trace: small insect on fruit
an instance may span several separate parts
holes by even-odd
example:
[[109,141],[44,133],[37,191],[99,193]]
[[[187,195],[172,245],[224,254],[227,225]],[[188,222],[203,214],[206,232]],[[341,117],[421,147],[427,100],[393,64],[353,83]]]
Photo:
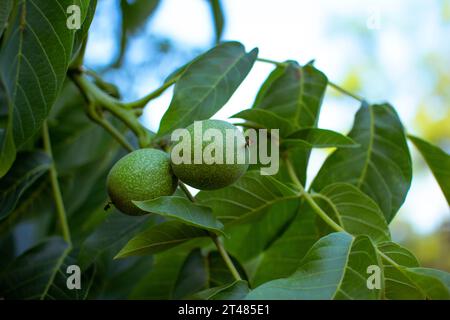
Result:
[[117,209],[126,214],[131,215],[140,215],[146,213],[133,204],[131,200],[141,201],[154,199],[161,196],[171,196],[175,191],[177,186],[178,180],[171,170],[169,155],[162,151],[154,149],[141,149],[130,153],[118,161],[113,167],[109,173],[107,180],[107,190],[112,203]]
[[210,190],[223,188],[232,184],[238,180],[247,170],[249,165],[249,153],[244,135],[233,125],[227,122],[218,120],[207,120],[203,121],[198,121],[186,128],[188,134],[180,141],[173,146],[171,154],[173,172],[180,180],[193,187],[202,190]]

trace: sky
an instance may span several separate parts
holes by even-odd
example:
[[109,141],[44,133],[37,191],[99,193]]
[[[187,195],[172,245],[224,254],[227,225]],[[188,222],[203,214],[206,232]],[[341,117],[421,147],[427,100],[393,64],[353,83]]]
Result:
[[[450,1],[403,0],[391,1],[384,0],[372,1],[343,0],[339,1],[253,0],[223,0],[226,22],[223,40],[237,40],[244,44],[247,50],[258,47],[260,57],[281,61],[293,58],[303,64],[315,59],[315,66],[323,71],[331,81],[339,84],[348,82],[349,74],[357,74],[358,94],[371,102],[389,101],[396,108],[409,133],[420,134],[416,122],[416,114],[424,97],[432,96],[434,76],[426,72],[426,57],[433,55],[450,58],[450,44],[442,39],[449,39]],[[131,84],[125,95],[125,99],[133,99],[144,95],[159,86],[167,75],[195,55],[210,48],[214,37],[209,9],[206,0],[162,0],[160,7],[138,37],[130,43],[127,59],[131,64],[137,65],[152,61],[152,67],[133,71],[124,70],[107,76],[113,82]],[[428,170],[415,170],[412,187],[398,217],[411,223],[416,231],[426,233],[433,231],[441,222],[450,217],[450,211],[441,190]],[[113,58],[117,49],[117,32],[120,20],[117,14],[117,0],[101,0],[90,36],[86,60],[88,65],[96,66],[105,64]],[[319,123],[319,127],[347,133],[351,127],[354,115],[360,104],[350,98],[340,96],[329,87],[324,103]],[[222,110],[217,113],[213,118],[226,120],[232,115],[251,106],[260,86],[274,66],[258,62],[240,87]],[[165,94],[148,105],[141,120],[150,129],[157,130],[159,121],[170,103],[173,90],[168,90]],[[159,61],[151,56],[156,54],[148,45],[149,37],[169,38],[179,50],[187,52]],[[314,176],[327,156],[327,152],[314,150],[309,170],[309,176]],[[448,112],[449,104],[431,103],[430,113],[437,118]],[[414,159],[421,160],[411,145]]]

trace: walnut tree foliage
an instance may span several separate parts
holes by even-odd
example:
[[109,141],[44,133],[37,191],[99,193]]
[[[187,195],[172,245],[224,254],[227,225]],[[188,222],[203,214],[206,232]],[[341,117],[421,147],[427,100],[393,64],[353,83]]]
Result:
[[[0,21],[0,299],[88,299],[109,298],[160,299],[450,299],[450,273],[422,267],[412,252],[392,241],[389,226],[406,198],[413,176],[410,149],[413,145],[420,152],[450,204],[450,156],[439,148],[418,137],[408,135],[394,107],[388,103],[370,103],[348,92],[362,103],[349,133],[339,133],[317,127],[323,99],[329,86],[338,87],[311,63],[302,65],[292,60],[280,62],[259,58],[257,48],[248,51],[240,42],[221,42],[170,74],[159,88],[138,101],[122,102],[114,87],[83,66],[83,56],[90,24],[95,13],[96,0],[1,0]],[[104,210],[108,201],[105,184],[108,171],[120,157],[137,148],[164,148],[168,136],[174,130],[211,117],[225,105],[256,63],[272,63],[274,68],[260,88],[253,105],[233,117],[243,119],[243,126],[280,130],[280,172],[274,176],[263,176],[253,167],[233,185],[217,190],[200,192],[193,198],[182,186],[174,195],[135,203],[149,214],[135,217],[123,215],[114,209]],[[121,1],[122,19],[121,49],[115,65],[121,65],[128,37],[141,27],[161,1]],[[150,132],[137,120],[144,107],[172,85],[174,89],[172,101],[160,124],[158,132]],[[312,183],[309,189],[304,188],[311,149],[334,148],[315,177],[307,177]],[[76,264],[82,269],[82,289],[66,289],[67,266]],[[82,27],[78,30],[68,30],[66,7],[74,4],[80,6]],[[217,41],[221,37],[224,21],[220,1],[210,0]],[[376,265],[381,269],[380,289],[367,287],[368,267]]]

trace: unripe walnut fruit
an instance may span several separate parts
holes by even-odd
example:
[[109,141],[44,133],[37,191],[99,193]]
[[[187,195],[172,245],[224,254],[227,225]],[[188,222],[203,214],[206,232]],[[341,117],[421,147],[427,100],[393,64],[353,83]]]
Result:
[[120,159],[112,168],[107,178],[107,189],[111,201],[117,209],[126,214],[131,215],[140,215],[146,213],[133,204],[131,200],[141,201],[154,199],[161,196],[170,196],[176,191],[178,180],[173,173],[171,168],[169,155],[162,151],[154,149],[141,149],[132,152]]
[[[186,128],[190,137],[191,147],[189,156],[181,155],[191,159],[190,163],[176,163],[173,158],[174,156],[172,153],[172,166],[174,174],[183,182],[195,188],[202,190],[208,190],[219,189],[231,185],[236,181],[247,171],[249,155],[244,136],[235,126],[227,122],[219,120],[207,120],[197,122]],[[204,139],[204,134],[207,135],[208,129],[216,129],[216,133],[220,133],[220,137],[222,144],[222,163],[210,163],[221,158],[219,152],[211,151],[211,146],[216,137],[209,139]],[[197,149],[197,157],[200,153],[202,157],[202,163],[198,164],[194,163],[196,142],[201,151]],[[236,135],[232,144],[227,137],[227,132],[229,136]],[[230,157],[230,153],[233,161],[227,161],[227,156]],[[202,132],[198,132],[200,126]],[[214,135],[213,131],[209,132]],[[175,146],[172,151],[175,151]]]

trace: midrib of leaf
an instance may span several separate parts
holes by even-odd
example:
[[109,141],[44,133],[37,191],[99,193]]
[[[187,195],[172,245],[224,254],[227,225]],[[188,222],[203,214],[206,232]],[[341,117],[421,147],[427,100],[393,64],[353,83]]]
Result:
[[51,276],[48,281],[45,288],[44,292],[41,294],[40,299],[41,300],[45,299],[50,288],[53,283],[56,276],[63,263],[67,256],[70,252],[72,249],[70,245],[68,248],[66,248],[61,256],[58,260],[56,265],[55,266],[52,271]]
[[49,166],[47,165],[43,164],[36,167],[30,171],[20,179],[14,183],[6,189],[1,192],[3,193],[8,193],[17,188],[17,186],[27,180],[36,173]]
[[352,250],[353,242],[354,244],[355,237],[352,236],[352,237],[351,241],[349,245],[349,249],[346,256],[346,262],[345,262],[343,271],[339,282],[333,295],[333,297],[332,298],[333,300],[337,293],[341,291],[341,287],[343,283],[344,277],[345,279],[346,270],[348,266],[350,254]]
[[157,246],[163,245],[176,243],[183,242],[189,239],[193,239],[189,237],[186,237],[186,238],[171,240],[166,241],[162,241],[139,247],[138,249],[130,250],[124,252],[121,254],[125,254],[136,253],[141,251],[145,251],[147,249]]
[[370,127],[369,142],[367,151],[366,160],[364,163],[364,166],[357,184],[358,188],[361,188],[362,185],[366,176],[368,167],[371,160],[371,155],[373,147],[374,135],[375,134],[373,109],[370,105],[369,108],[368,106],[369,110],[370,118],[369,116],[370,122]]
[[[226,69],[222,76],[220,76],[216,82],[211,86],[209,86],[209,90],[207,90],[205,95],[203,95],[191,109],[187,112],[176,122],[175,123],[177,124],[181,122],[187,117],[191,115],[193,111],[195,111],[198,106],[203,102],[205,98],[215,90],[217,86],[228,74],[237,64],[247,53],[244,51],[233,63],[231,66]],[[175,128],[175,125],[171,126]]]

